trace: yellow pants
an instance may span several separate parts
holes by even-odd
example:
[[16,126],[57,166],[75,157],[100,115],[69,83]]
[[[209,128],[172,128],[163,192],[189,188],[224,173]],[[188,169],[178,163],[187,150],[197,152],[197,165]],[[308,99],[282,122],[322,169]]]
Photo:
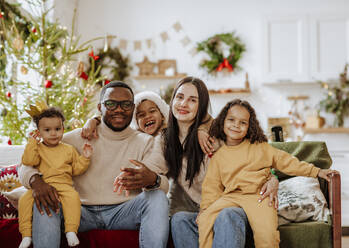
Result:
[[[65,232],[73,232],[77,233],[80,222],[81,210],[81,204],[79,194],[74,190],[72,186],[65,184],[60,184],[50,183],[51,186],[55,187],[58,193],[59,197],[62,207],[63,211],[65,228]],[[32,237],[32,220],[34,199],[32,195],[32,190],[28,190],[20,199],[18,208],[19,220],[19,230],[23,237]]]
[[199,240],[200,248],[211,248],[213,240],[213,228],[216,218],[221,210],[230,207],[241,207],[244,209],[253,232],[254,240],[256,248],[275,248],[279,247],[280,237],[277,229],[278,225],[277,212],[275,208],[268,205],[268,200],[265,200],[260,203],[258,201],[260,195],[256,194],[250,194],[232,193],[228,195],[224,195],[216,201],[204,211],[203,211],[199,217]]

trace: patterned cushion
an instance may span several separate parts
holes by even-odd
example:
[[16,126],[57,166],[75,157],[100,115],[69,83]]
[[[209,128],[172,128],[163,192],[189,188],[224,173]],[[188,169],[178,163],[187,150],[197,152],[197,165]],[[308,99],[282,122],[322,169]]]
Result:
[[317,178],[303,177],[294,177],[280,182],[279,187],[278,195],[279,199],[279,206],[278,210],[279,220],[279,225],[281,225],[292,222],[302,222],[308,220],[323,221],[327,221],[328,216],[329,212],[328,206],[325,198],[320,188],[319,182]]
[[11,165],[13,166],[1,167],[0,168],[0,219],[8,219],[17,218],[18,214],[17,210],[10,203],[4,196],[1,192],[7,192],[11,191],[16,188],[22,186],[19,181],[18,177],[17,170],[18,165]]

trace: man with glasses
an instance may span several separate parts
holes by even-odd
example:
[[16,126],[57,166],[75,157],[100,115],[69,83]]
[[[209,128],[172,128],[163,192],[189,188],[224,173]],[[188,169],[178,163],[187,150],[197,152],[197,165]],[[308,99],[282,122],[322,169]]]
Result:
[[[133,94],[132,89],[126,84],[122,82],[112,82],[102,87],[98,109],[102,115],[102,120],[98,128],[99,138],[91,141],[94,151],[89,169],[84,174],[73,179],[75,188],[80,194],[82,205],[79,231],[86,231],[94,229],[103,229],[116,230],[121,229],[140,230],[139,241],[141,247],[166,247],[169,229],[168,214],[168,202],[166,195],[168,188],[168,181],[166,177],[167,168],[161,152],[151,152],[161,149],[159,140],[154,141],[153,137],[130,128],[129,125],[132,119],[134,109]],[[35,204],[33,212],[33,241],[34,247],[59,247],[60,241],[62,215],[56,190],[41,179],[37,170],[30,167],[22,166],[19,173],[22,184],[33,189]],[[72,145],[81,152],[83,145],[86,141],[81,136],[81,129],[76,129],[64,135],[63,141]],[[113,182],[117,176],[133,180],[127,187],[133,189],[126,194],[113,192]],[[45,208],[47,215],[43,213]]]

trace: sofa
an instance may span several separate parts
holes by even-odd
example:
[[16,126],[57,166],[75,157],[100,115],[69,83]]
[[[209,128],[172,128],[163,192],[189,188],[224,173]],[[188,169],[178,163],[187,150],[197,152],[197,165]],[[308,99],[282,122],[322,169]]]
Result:
[[[336,174],[331,177],[330,183],[320,179],[320,188],[325,198],[325,204],[328,205],[330,214],[327,221],[316,221],[309,219],[295,223],[288,223],[279,226],[280,236],[281,240],[280,245],[281,248],[299,248],[303,247],[312,248],[324,248],[326,247],[341,248],[341,216],[340,183],[340,175]],[[127,248],[139,247],[138,240],[138,231],[130,230],[94,230],[87,232],[78,234],[80,241],[79,247],[129,247]],[[321,168],[329,168],[332,162],[324,142],[273,142],[272,145],[277,148],[286,151],[302,160],[312,163]],[[22,146],[10,146],[0,145],[0,192],[10,191],[20,186],[17,175],[17,169],[24,147]],[[18,247],[21,239],[18,229],[17,213],[15,209],[7,199],[0,193],[0,233],[1,247],[8,247],[6,248]],[[276,172],[281,184],[291,178],[279,172]],[[246,247],[253,247],[253,239],[249,233]],[[61,247],[68,247],[65,238],[62,238],[62,242]],[[171,241],[168,247],[172,247]]]

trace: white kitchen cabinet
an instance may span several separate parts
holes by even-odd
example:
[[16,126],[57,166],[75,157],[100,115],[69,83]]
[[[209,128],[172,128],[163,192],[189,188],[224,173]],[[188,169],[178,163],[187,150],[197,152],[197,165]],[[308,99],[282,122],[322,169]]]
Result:
[[321,80],[329,81],[330,80],[338,80],[339,74],[343,70],[345,63],[349,61],[349,26],[348,24],[349,16],[308,15],[292,16],[285,15],[279,16],[265,17],[263,24],[263,44],[264,49],[263,64],[263,73],[265,82],[307,82]]

